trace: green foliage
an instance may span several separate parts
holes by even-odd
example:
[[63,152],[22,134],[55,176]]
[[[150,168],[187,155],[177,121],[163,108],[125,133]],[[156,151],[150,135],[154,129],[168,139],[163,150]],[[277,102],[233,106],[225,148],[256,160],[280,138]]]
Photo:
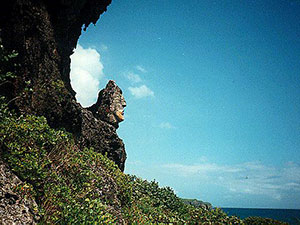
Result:
[[158,183],[154,181],[149,182],[133,176],[128,176],[131,178],[132,192],[132,201],[129,208],[124,207],[126,218],[129,224],[244,224],[241,220],[235,217],[229,217],[224,212],[219,209],[207,210],[200,208],[196,208],[192,206],[184,204],[182,200],[176,196],[173,190],[169,187],[159,187]]
[[[53,129],[49,127],[45,118],[32,115],[18,115],[8,109],[8,103],[4,97],[0,95],[0,149],[1,157],[7,162],[10,167],[24,182],[16,187],[15,191],[25,198],[34,196],[39,206],[39,211],[42,216],[40,224],[118,224],[122,223],[131,224],[245,224],[281,224],[285,223],[271,223],[275,220],[256,218],[247,218],[244,222],[237,217],[227,216],[221,209],[213,209],[209,210],[185,204],[181,199],[177,197],[172,189],[168,187],[159,187],[158,183],[154,181],[149,182],[133,176],[127,175],[120,171],[115,163],[110,160],[106,156],[96,152],[91,148],[79,149],[71,135],[63,130]],[[8,62],[17,57],[16,53],[6,53],[0,45],[1,82],[8,82],[15,77],[14,73],[6,71],[14,71]],[[60,79],[50,84],[58,89],[63,89],[64,85]],[[30,80],[26,85],[30,88]],[[29,89],[24,91],[33,91]]]
[[73,140],[71,135],[62,130],[56,130],[49,127],[45,118],[31,115],[18,116],[8,110],[2,101],[0,116],[0,140],[2,144],[2,156],[7,161],[11,168],[21,179],[26,181],[26,185],[18,187],[18,191],[36,198],[40,207],[40,211],[43,216],[41,223],[76,224],[117,224],[114,207],[121,209],[121,216],[130,224],[149,224],[168,223],[183,224],[188,223],[193,224],[197,223],[222,222],[230,224],[241,224],[240,220],[234,217],[229,217],[219,209],[209,211],[186,205],[181,199],[177,197],[172,189],[168,187],[159,187],[158,183],[154,181],[149,182],[136,177],[127,175],[119,170],[116,164],[103,155],[91,149],[78,149]]
[[1,134],[0,139],[3,144],[4,142],[4,154],[3,156],[11,166],[13,171],[22,177],[23,179],[36,186],[41,186],[47,176],[50,160],[47,156],[48,151],[58,147],[68,139],[67,135],[60,131],[53,130],[48,126],[45,118],[28,115],[25,116],[21,115],[20,117],[12,116],[3,118],[0,125],[0,132]]
[[[67,94],[68,94],[65,88],[64,82],[62,80],[58,79],[57,80],[53,80],[51,83],[51,89],[56,90],[57,95],[57,99],[56,100],[60,102],[63,102],[64,99]],[[41,91],[45,91],[43,88]]]
[[288,223],[283,222],[268,218],[254,217],[247,217],[249,218],[245,218],[244,221],[245,225],[287,225]]
[[108,175],[113,178],[117,186],[118,186],[117,191],[117,195],[122,205],[130,205],[132,196],[132,187],[130,183],[130,177],[122,172],[120,170],[116,164],[112,161],[105,155],[105,156],[101,154],[97,154],[103,166],[106,170]]
[[104,184],[101,179],[101,175],[97,168],[102,162],[103,156],[89,149],[85,149],[81,151],[75,146],[69,134],[61,130],[56,130],[52,129],[48,126],[45,118],[28,115],[18,117],[9,111],[1,104],[0,140],[2,144],[3,155],[2,156],[8,163],[13,171],[23,180],[30,183],[16,189],[18,191],[28,195],[36,196],[44,216],[44,223],[77,224],[81,224],[88,220],[92,225],[94,221],[102,222],[106,224],[112,223],[116,220],[107,210],[106,200],[100,196],[100,192],[96,192],[95,189],[101,189]]
[[12,81],[10,80],[16,77],[15,73],[15,69],[17,66],[17,62],[16,64],[15,59],[18,55],[19,54],[15,51],[9,52],[6,51],[0,41],[0,85],[2,85],[4,83]]

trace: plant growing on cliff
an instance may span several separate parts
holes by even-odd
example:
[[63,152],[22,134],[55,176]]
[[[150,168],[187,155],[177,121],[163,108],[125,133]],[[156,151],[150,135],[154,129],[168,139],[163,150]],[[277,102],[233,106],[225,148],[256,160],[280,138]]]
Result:
[[0,86],[1,86],[5,83],[10,82],[11,79],[16,77],[14,71],[17,66],[17,65],[14,61],[14,60],[18,55],[18,53],[16,51],[8,52],[4,49],[4,47],[1,43],[1,39],[0,41]]
[[245,219],[244,220],[245,225],[288,225],[288,223],[283,222],[268,218],[254,217],[249,217]]
[[[175,223],[179,224],[215,221],[233,221],[232,225],[241,221],[218,211],[206,211],[186,205],[176,196],[171,188],[167,187],[160,188],[156,181],[149,182],[133,176],[126,175],[119,170],[116,164],[100,153],[96,153],[93,149],[79,149],[75,144],[71,136],[63,130],[56,130],[49,127],[45,118],[31,115],[19,116],[9,111],[3,102],[1,109],[0,140],[2,144],[2,156],[8,163],[12,169],[21,179],[26,181],[31,186],[26,193],[35,196],[43,216],[41,223],[78,224],[89,224],[98,223],[102,224],[117,223],[121,221],[134,224]],[[119,213],[113,208],[120,208]]]
[[[265,221],[271,221],[250,218],[244,221],[236,217],[229,217],[220,209],[205,210],[184,204],[182,200],[176,196],[173,190],[168,187],[159,187],[158,183],[154,181],[149,182],[134,176],[127,175],[120,171],[116,164],[105,156],[96,152],[91,148],[80,149],[76,144],[72,135],[61,129],[54,129],[49,126],[45,118],[32,115],[19,115],[8,109],[8,102],[4,96],[0,96],[0,140],[1,156],[8,164],[11,170],[15,172],[24,182],[14,190],[24,197],[29,196],[35,198],[39,206],[41,216],[40,224],[166,224],[240,224]],[[0,81],[5,82],[15,78],[13,74],[8,72],[9,66],[0,68]],[[0,60],[2,62],[8,62],[17,55],[13,54],[9,57]],[[62,87],[63,83],[59,81],[52,84],[58,88]]]
[[[101,156],[89,149],[79,150],[75,145],[69,134],[61,130],[55,130],[49,127],[44,117],[38,117],[30,115],[22,116],[17,116],[9,111],[2,102],[1,107],[0,140],[1,142],[2,156],[12,169],[21,179],[26,181],[32,188],[26,193],[36,197],[37,201],[41,207],[41,211],[44,215],[43,220],[46,223],[58,222],[64,224],[80,224],[87,220],[90,221],[101,221],[107,223],[115,221],[114,217],[108,212],[106,202],[111,203],[105,197],[100,196],[100,192],[95,192],[95,189],[101,189],[106,185],[104,180],[102,180],[103,174],[98,170],[96,166],[101,166],[100,162]],[[20,191],[24,191],[24,187],[19,187]]]

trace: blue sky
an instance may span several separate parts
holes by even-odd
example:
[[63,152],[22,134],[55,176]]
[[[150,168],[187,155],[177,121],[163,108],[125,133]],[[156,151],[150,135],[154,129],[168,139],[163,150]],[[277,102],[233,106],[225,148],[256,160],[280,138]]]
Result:
[[114,79],[123,91],[127,104],[125,111],[125,119],[118,130],[118,134],[124,141],[128,156],[125,172],[150,180],[154,179],[164,186],[171,186],[181,198],[195,198],[211,202],[214,206],[225,207],[300,208],[300,0],[272,1],[206,1],[191,0],[187,1],[171,0],[153,1],[113,0],[106,13],[102,15],[96,26],[90,25],[80,38],[78,47],[72,57],[71,74],[72,84],[77,94],[77,100],[85,106],[95,103],[98,91],[104,87],[109,79]]

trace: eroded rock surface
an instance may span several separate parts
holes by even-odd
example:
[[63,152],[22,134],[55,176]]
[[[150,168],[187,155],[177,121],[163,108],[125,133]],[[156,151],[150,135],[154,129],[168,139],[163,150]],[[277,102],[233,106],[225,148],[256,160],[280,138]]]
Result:
[[122,90],[118,87],[114,81],[110,80],[104,89],[99,92],[97,102],[89,108],[87,109],[89,110],[93,113],[96,118],[105,121],[109,123],[115,127],[118,128],[118,124],[124,120],[124,109],[126,106],[126,102],[122,94]]
[[[126,158],[126,154],[123,141],[118,136],[116,132],[119,122],[123,120],[123,110],[126,105],[120,89],[114,82],[110,82],[105,90],[99,93],[99,99],[92,109],[85,109],[75,101],[75,92],[70,85],[70,56],[75,48],[83,26],[86,28],[91,23],[95,24],[101,14],[105,12],[111,0],[29,0],[3,0],[0,9],[0,39],[6,50],[10,52],[14,50],[19,54],[15,63],[20,65],[15,72],[17,76],[7,85],[2,85],[0,89],[0,95],[6,96],[10,108],[14,109],[17,114],[32,114],[45,117],[52,128],[64,128],[72,134],[80,148],[93,147],[95,151],[105,154],[117,164],[123,172]],[[34,210],[37,204],[31,199],[22,197],[15,193],[13,188],[21,182],[0,160],[0,224],[36,224]]]
[[100,15],[105,11],[111,0],[76,0],[72,1],[58,0],[49,1],[45,0],[38,1],[30,0],[4,0],[3,5],[0,9],[0,37],[6,50],[16,50],[19,54],[17,61],[21,65],[16,72],[17,76],[12,86],[1,86],[0,94],[5,95],[9,94],[10,106],[20,113],[33,114],[46,117],[50,126],[56,128],[64,128],[69,132],[73,133],[81,147],[93,147],[96,151],[108,154],[109,158],[115,161],[120,169],[124,170],[126,155],[123,142],[115,132],[119,122],[123,120],[123,110],[126,105],[121,89],[111,80],[105,89],[99,93],[98,102],[89,110],[83,109],[80,104],[76,103],[75,93],[70,84],[70,57],[81,33],[82,25],[86,27],[91,23],[96,23]]
[[95,24],[101,14],[106,11],[107,7],[112,0],[41,0],[37,1],[33,0],[3,0],[0,9],[0,36],[5,47],[8,51],[15,50],[19,53],[18,62],[21,65],[17,72],[18,77],[16,78],[13,86],[6,90],[6,87],[1,87],[0,93],[3,89],[7,93],[13,93],[10,98],[15,100],[10,103],[18,110],[23,113],[32,113],[38,115],[45,116],[49,124],[53,127],[64,127],[70,132],[76,134],[80,133],[81,116],[80,106],[76,104],[75,93],[70,84],[70,56],[75,48],[83,26],[87,27],[91,23]]
[[124,121],[124,108],[126,107],[126,103],[121,90],[116,84],[113,80],[110,80],[104,89],[99,92],[98,99],[96,103],[91,107],[86,109],[82,109],[82,122],[80,139],[80,143],[82,147],[92,147],[103,154],[107,154],[107,156],[115,162],[122,171],[124,171],[126,155],[124,144],[122,140],[118,136],[116,132],[119,122]]
[[0,224],[8,224],[10,225],[14,224],[18,225],[25,224],[36,224],[39,218],[37,209],[38,207],[34,199],[29,196],[23,197],[16,191],[16,187],[23,184],[21,180],[7,168],[7,166],[0,160]]
[[[123,141],[118,137],[116,130],[118,123],[122,120],[123,112],[121,107],[125,108],[125,102],[118,87],[111,84],[116,92],[105,91],[99,94],[99,98],[93,110],[84,109],[81,105],[76,102],[75,93],[70,84],[70,56],[75,48],[83,26],[86,28],[90,23],[95,24],[101,14],[105,12],[111,0],[21,0],[3,0],[0,9],[0,38],[7,51],[16,50],[19,54],[15,62],[20,65],[15,72],[17,76],[10,85],[1,85],[0,94],[6,96],[10,107],[20,114],[32,114],[45,117],[52,128],[64,128],[72,134],[80,147],[93,147],[96,151],[107,154],[109,158],[116,162],[120,169],[124,170],[126,155]],[[33,210],[35,206],[34,201],[22,198],[13,192],[14,187],[20,180],[7,169],[0,160],[0,177],[1,181],[0,194],[0,223],[9,224],[35,224]],[[101,109],[109,105],[110,112],[105,115]],[[113,98],[106,98],[106,93]]]

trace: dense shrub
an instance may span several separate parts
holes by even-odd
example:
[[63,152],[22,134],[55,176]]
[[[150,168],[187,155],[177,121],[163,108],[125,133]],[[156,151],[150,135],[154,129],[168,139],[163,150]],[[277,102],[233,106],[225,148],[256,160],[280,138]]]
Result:
[[132,192],[132,201],[129,207],[124,209],[127,221],[131,224],[197,224],[244,224],[241,220],[236,217],[228,217],[222,210],[218,209],[207,210],[200,208],[196,208],[186,204],[178,197],[170,187],[159,187],[158,183],[154,181],[149,182],[145,180],[138,178],[135,176],[129,176],[131,180]]
[[245,225],[287,225],[288,223],[283,222],[268,218],[254,217],[247,217],[249,218],[245,218],[244,221]]
[[26,191],[27,195],[35,196],[40,207],[40,211],[43,216],[42,223],[77,224],[92,224],[96,222],[104,224],[115,223],[117,218],[115,208],[119,208],[123,218],[130,224],[174,223],[179,224],[189,223],[194,224],[200,222],[204,223],[215,222],[233,224],[242,222],[234,217],[229,217],[219,209],[209,211],[187,205],[179,198],[175,194],[170,187],[159,187],[158,183],[154,181],[149,182],[136,177],[122,173],[115,164],[105,156],[90,149],[79,149],[75,144],[71,135],[64,131],[50,128],[45,118],[31,115],[22,115],[18,116],[8,110],[2,97],[0,117],[0,136],[2,156],[8,163],[13,171],[23,180],[25,180],[28,187],[21,189]]
[[[172,189],[168,187],[159,187],[158,183],[154,181],[149,182],[134,176],[127,175],[120,171],[115,163],[110,160],[104,155],[96,152],[91,148],[79,149],[75,143],[72,135],[63,130],[50,128],[44,117],[39,117],[32,115],[18,115],[8,108],[9,101],[4,96],[0,96],[0,149],[1,156],[8,164],[12,170],[25,182],[14,190],[18,192],[25,197],[29,195],[35,198],[39,206],[39,211],[42,216],[40,224],[118,224],[122,223],[131,224],[244,224],[238,217],[227,216],[221,209],[214,209],[208,210],[185,204],[181,199],[177,197]],[[10,69],[17,65],[10,63],[17,53],[6,54],[0,44],[0,85],[10,81],[16,77]],[[257,218],[247,218],[244,223],[249,224],[271,224],[273,220]],[[56,86],[63,85],[59,82]]]
[[26,193],[35,196],[38,202],[41,207],[41,211],[44,215],[44,222],[55,222],[71,224],[81,224],[85,221],[104,221],[108,223],[114,221],[114,216],[109,213],[107,207],[108,200],[95,190],[100,189],[105,185],[101,178],[102,176],[101,172],[96,166],[102,166],[102,155],[96,153],[89,149],[79,150],[74,143],[70,135],[64,131],[60,130],[55,130],[49,127],[44,117],[37,117],[32,115],[18,116],[10,112],[1,103],[0,124],[0,136],[2,156],[16,174],[23,180],[25,180],[32,188]]

